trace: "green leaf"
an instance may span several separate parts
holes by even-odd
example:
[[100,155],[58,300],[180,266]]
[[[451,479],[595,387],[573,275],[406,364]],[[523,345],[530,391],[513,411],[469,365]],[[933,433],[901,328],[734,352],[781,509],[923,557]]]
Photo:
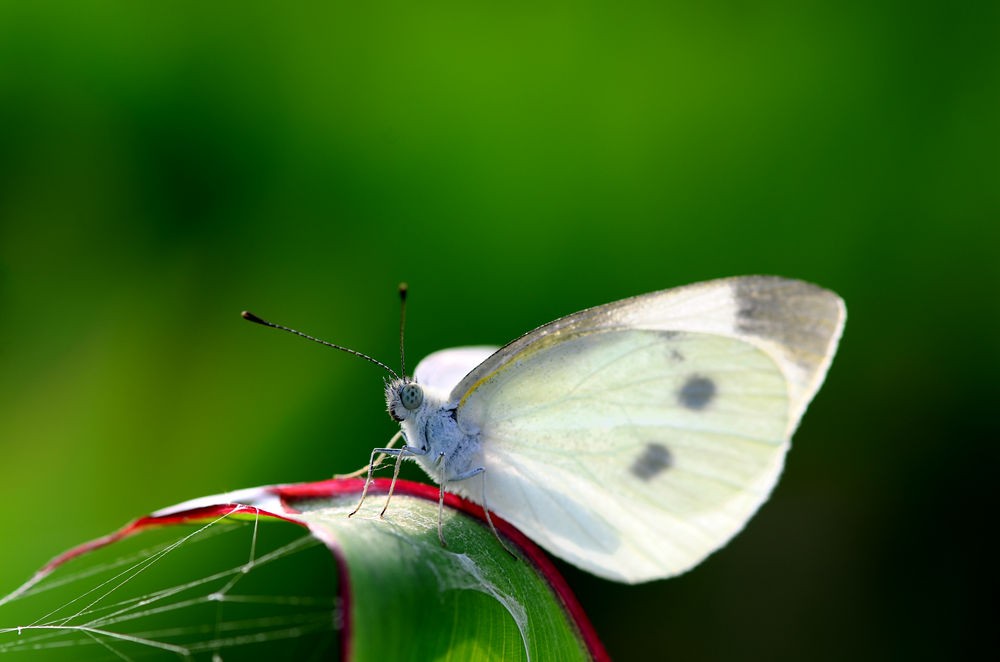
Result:
[[362,480],[338,481],[257,489],[189,502],[138,520],[113,535],[70,551],[48,564],[32,580],[0,601],[0,653],[30,653],[33,659],[143,659],[153,654],[232,659],[284,658],[374,660],[397,659],[581,660],[606,656],[569,590],[540,550],[502,521],[496,523],[516,556],[505,550],[482,520],[478,507],[448,494],[443,519],[447,548],[439,543],[437,488],[400,481],[384,520],[380,518],[386,481],[377,481],[363,509],[348,519],[358,500]]

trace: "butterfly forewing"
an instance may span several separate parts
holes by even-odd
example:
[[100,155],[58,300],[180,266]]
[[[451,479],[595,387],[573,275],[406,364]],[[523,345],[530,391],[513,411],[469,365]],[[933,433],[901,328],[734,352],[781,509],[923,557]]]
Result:
[[553,342],[566,335],[600,329],[638,329],[698,332],[735,338],[761,348],[775,360],[788,382],[790,400],[789,435],[793,431],[806,407],[821,384],[835,352],[842,331],[845,315],[843,301],[834,293],[807,282],[771,276],[748,276],[721,279],[650,293],[587,309],[546,324],[524,335],[500,349],[467,375],[455,388],[452,394],[455,399],[464,399],[475,389],[478,381],[489,376],[503,365],[540,342]]
[[[772,277],[749,277],[718,280],[641,296],[582,311],[536,329],[499,350],[463,378],[451,393],[462,428],[479,435],[490,507],[555,554],[596,574],[621,581],[636,582],[674,575],[689,569],[736,534],[770,493],[781,471],[790,436],[826,373],[842,329],[845,309],[838,296],[808,283]],[[448,486],[478,500],[481,495],[470,485],[455,484]]]

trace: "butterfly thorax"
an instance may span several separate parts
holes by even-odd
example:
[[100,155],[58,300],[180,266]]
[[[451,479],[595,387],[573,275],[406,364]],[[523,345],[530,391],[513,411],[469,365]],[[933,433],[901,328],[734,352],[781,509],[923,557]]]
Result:
[[391,417],[399,422],[407,447],[413,449],[413,456],[432,479],[438,482],[454,480],[482,464],[478,435],[462,429],[457,420],[455,403],[450,403],[448,394],[416,383],[406,378],[390,382],[386,388],[386,403]]

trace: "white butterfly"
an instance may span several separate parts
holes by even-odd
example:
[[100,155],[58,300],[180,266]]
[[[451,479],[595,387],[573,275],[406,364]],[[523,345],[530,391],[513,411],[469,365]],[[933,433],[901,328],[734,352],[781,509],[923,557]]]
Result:
[[834,293],[805,282],[765,275],[716,280],[639,296],[581,311],[537,328],[500,349],[477,346],[436,352],[419,363],[413,378],[396,378],[385,388],[389,413],[400,423],[405,447],[374,450],[416,459],[441,488],[464,496],[503,517],[551,553],[603,578],[631,583],[670,577],[690,569],[737,534],[770,493],[781,472],[791,436],[825,376],[846,320],[844,302]]
[[551,553],[599,576],[632,584],[686,572],[733,537],[767,498],[780,474],[793,431],[827,373],[845,322],[845,305],[836,294],[804,282],[774,277],[744,277],[712,281],[635,297],[582,311],[539,327],[502,348],[474,347],[444,350],[430,355],[417,366],[413,379],[392,380],[385,391],[389,412],[400,423],[406,444],[400,454],[413,456],[441,487],[486,505]]

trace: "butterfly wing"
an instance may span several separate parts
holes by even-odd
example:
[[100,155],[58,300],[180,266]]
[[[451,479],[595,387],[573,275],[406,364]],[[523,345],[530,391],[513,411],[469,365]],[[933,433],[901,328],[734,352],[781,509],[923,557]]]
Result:
[[[689,569],[736,534],[770,493],[781,471],[790,436],[828,369],[844,322],[843,302],[833,293],[802,282],[770,277],[748,277],[714,281],[642,296],[590,309],[541,327],[496,352],[458,383],[451,395],[460,402],[456,417],[464,429],[479,433],[490,508],[553,553],[597,575],[620,581],[637,582],[671,576]],[[474,485],[450,485],[476,499]]]
[[448,393],[468,374],[497,351],[497,347],[481,346],[470,346],[437,351],[422,359],[414,371],[414,380],[423,385]]

